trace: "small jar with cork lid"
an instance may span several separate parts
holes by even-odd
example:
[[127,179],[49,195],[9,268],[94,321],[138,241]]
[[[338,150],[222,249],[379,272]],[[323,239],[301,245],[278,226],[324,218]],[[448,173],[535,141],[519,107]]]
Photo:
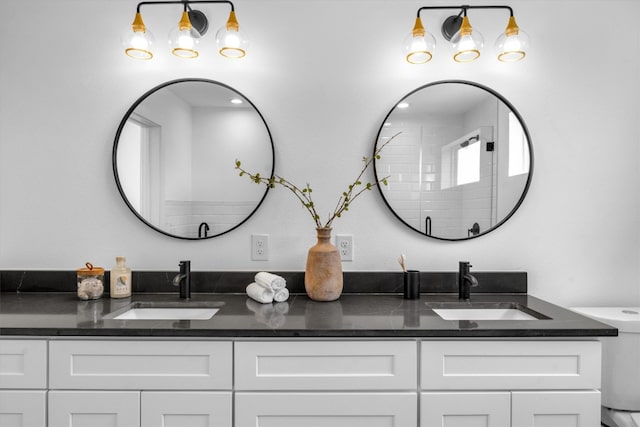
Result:
[[104,292],[104,276],[105,270],[101,267],[96,267],[88,262],[85,264],[86,268],[81,268],[77,270],[77,295],[80,300],[93,300],[101,298]]

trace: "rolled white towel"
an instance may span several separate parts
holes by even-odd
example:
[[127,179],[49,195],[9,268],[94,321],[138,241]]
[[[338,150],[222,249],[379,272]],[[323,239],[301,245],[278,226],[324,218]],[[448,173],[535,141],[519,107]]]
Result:
[[286,280],[282,277],[271,273],[265,272],[258,272],[254,278],[256,283],[265,288],[268,288],[276,291],[285,287],[286,285]]
[[275,302],[282,302],[286,301],[289,297],[289,293],[288,289],[285,287],[274,292],[274,298],[273,298]]
[[272,289],[268,289],[261,286],[254,282],[248,285],[246,289],[246,292],[248,296],[257,301],[264,304],[273,302],[274,295],[274,291]]

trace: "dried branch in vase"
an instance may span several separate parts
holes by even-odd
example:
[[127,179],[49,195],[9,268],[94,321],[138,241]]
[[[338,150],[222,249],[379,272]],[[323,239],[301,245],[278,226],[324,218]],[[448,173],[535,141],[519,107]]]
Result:
[[263,184],[270,188],[274,188],[279,185],[291,191],[307,210],[310,214],[317,228],[330,228],[334,220],[341,217],[345,212],[349,210],[350,205],[361,195],[379,185],[387,185],[388,176],[372,182],[363,183],[362,178],[366,171],[374,160],[381,158],[381,153],[385,146],[398,136],[401,133],[397,133],[390,138],[386,142],[376,149],[372,157],[362,157],[363,166],[356,178],[347,188],[339,198],[333,212],[329,213],[326,222],[322,222],[312,196],[313,190],[309,183],[302,187],[296,185],[284,178],[278,175],[271,177],[262,177],[259,173],[253,174],[243,169],[240,160],[236,160],[235,169],[239,170],[239,176],[247,175],[255,184]]

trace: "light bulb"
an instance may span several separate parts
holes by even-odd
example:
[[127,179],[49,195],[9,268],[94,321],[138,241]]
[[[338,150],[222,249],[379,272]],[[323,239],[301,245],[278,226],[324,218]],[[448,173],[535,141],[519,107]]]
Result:
[[239,30],[239,25],[234,12],[231,10],[227,23],[216,32],[216,41],[221,55],[230,58],[241,58],[245,56],[249,43]]
[[460,29],[450,40],[452,44],[451,47],[453,54],[453,59],[457,62],[470,62],[478,58],[484,45],[484,39],[481,33],[472,29],[467,16],[464,16]]
[[173,55],[183,58],[194,58],[199,56],[199,53],[197,49],[199,42],[200,35],[191,25],[187,12],[185,10],[177,27],[174,27],[169,34],[169,45]]
[[182,30],[184,31],[180,31],[177,42],[177,45],[182,49],[192,50],[196,44],[196,39],[193,38],[190,31],[188,30]]
[[506,29],[496,40],[495,47],[496,54],[498,59],[503,62],[514,62],[524,59],[529,48],[529,38],[526,32],[522,31],[517,25],[513,16],[511,16]]
[[434,36],[425,30],[419,17],[417,17],[414,27],[411,33],[404,39],[402,49],[408,63],[415,64],[422,64],[428,62],[432,59],[436,44]]
[[121,43],[125,50],[125,54],[131,58],[147,60],[153,57],[152,49],[154,42],[154,38],[152,34],[145,26],[142,20],[140,13],[137,13],[131,26],[127,28],[121,37]]

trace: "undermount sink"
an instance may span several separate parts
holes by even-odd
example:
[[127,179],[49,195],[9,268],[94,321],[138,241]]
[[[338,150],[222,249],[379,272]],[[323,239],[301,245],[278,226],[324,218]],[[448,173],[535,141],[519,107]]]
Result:
[[434,312],[444,320],[533,320],[548,319],[548,317],[543,315],[517,303],[482,303],[460,302],[458,303],[451,303],[429,304]]
[[104,319],[123,320],[209,320],[217,313],[224,304],[223,302],[134,302],[123,308],[104,316]]

